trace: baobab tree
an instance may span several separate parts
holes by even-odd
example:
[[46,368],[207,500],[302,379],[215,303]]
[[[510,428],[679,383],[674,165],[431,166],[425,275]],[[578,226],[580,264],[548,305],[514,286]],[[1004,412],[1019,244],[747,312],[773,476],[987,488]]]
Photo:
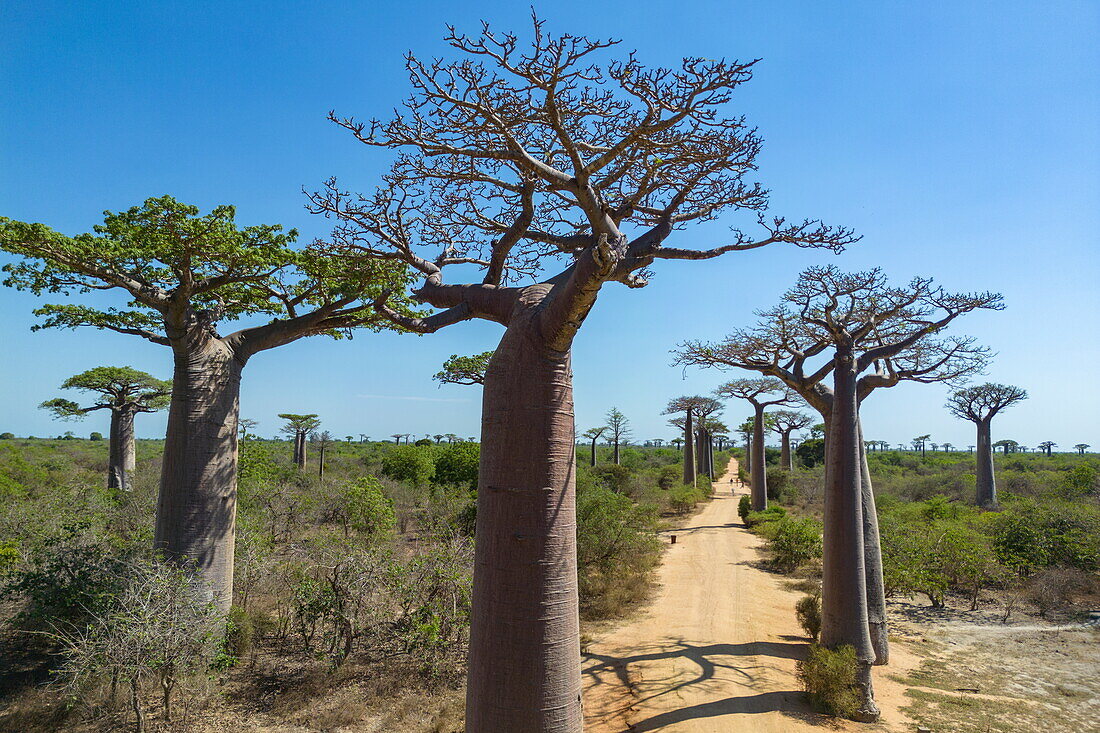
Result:
[[766,428],[765,410],[770,406],[793,405],[798,394],[778,379],[770,378],[757,378],[755,379],[739,379],[728,382],[717,388],[715,394],[721,397],[732,399],[742,399],[748,401],[754,408],[751,454],[749,458],[750,472],[750,488],[753,511],[764,511],[767,507],[766,476],[766,454],[764,437]]
[[109,452],[107,486],[111,489],[130,490],[130,478],[136,464],[134,422],[136,414],[160,411],[169,405],[172,384],[130,367],[103,367],[95,368],[70,377],[61,385],[61,389],[74,389],[92,393],[97,396],[90,405],[82,406],[68,399],[56,398],[44,402],[39,406],[64,420],[82,419],[93,411],[110,410]]
[[1019,442],[1009,439],[1004,439],[993,444],[993,448],[1000,448],[1005,456],[1017,450],[1019,446]]
[[793,455],[791,443],[791,435],[794,431],[804,429],[813,423],[814,418],[806,414],[791,410],[778,410],[771,413],[772,420],[771,429],[779,434],[781,439],[781,465],[784,470],[793,471]]
[[[311,196],[312,211],[336,219],[334,250],[350,261],[400,261],[424,278],[412,297],[441,310],[422,317],[406,317],[380,298],[376,310],[409,331],[428,333],[474,318],[500,323],[506,330],[488,366],[485,382],[467,698],[467,731],[578,731],[581,725],[574,519],[573,413],[570,357],[572,343],[605,283],[644,287],[651,267],[664,260],[702,260],[777,243],[839,250],[856,239],[849,230],[766,215],[767,193],[750,179],[761,142],[755,130],[727,111],[734,91],[751,77],[753,64],[688,58],[673,69],[645,68],[634,56],[604,61],[615,42],[549,34],[537,19],[530,45],[484,26],[479,34],[463,35],[451,30],[446,40],[458,60],[405,58],[413,96],[387,121],[329,116],[363,144],[400,152],[381,185],[368,195],[350,194],[331,180]],[[759,236],[736,230],[729,241],[705,250],[666,246],[674,231],[730,211],[753,212],[762,228]],[[442,276],[455,265],[480,267],[482,282],[446,284]]]
[[680,346],[677,364],[747,369],[781,380],[821,414],[826,424],[826,453],[821,643],[831,648],[846,644],[856,649],[863,700],[860,717],[873,720],[878,714],[871,685],[870,665],[888,661],[885,607],[877,522],[859,415],[860,404],[875,390],[904,382],[955,382],[984,368],[989,352],[969,338],[944,336],[943,332],[957,317],[978,309],[1002,310],[1002,298],[994,293],[951,294],[924,278],[916,278],[906,287],[890,286],[880,270],[848,274],[828,266],[807,269],[777,307],[761,312],[757,326],[736,331],[719,343],[687,342]]
[[914,451],[919,450],[923,459],[925,456],[925,448],[928,441],[930,441],[930,435],[926,434],[921,436],[915,437],[912,441]]
[[680,429],[683,436],[671,442],[683,444],[684,454],[683,484],[695,486],[699,468],[698,463],[699,457],[695,437],[698,422],[700,418],[714,414],[721,410],[721,404],[712,398],[698,395],[683,396],[670,400],[662,414],[669,415],[684,415],[669,420],[669,424]]
[[310,441],[316,444],[318,448],[318,479],[323,482],[325,467],[325,455],[328,447],[333,441],[333,437],[329,430],[318,432],[313,432],[310,436]]
[[954,447],[953,444],[945,442],[941,446],[944,451],[950,453]]
[[448,383],[463,385],[477,385],[484,384],[486,370],[494,352],[489,351],[467,356],[453,355],[444,362],[441,370],[432,377],[441,384]]
[[680,436],[669,441],[674,445],[677,450],[680,450],[681,446],[684,442],[684,439]]
[[585,431],[583,437],[589,440],[591,444],[591,452],[590,465],[594,467],[597,463],[596,444],[601,435],[607,430],[606,426],[603,427],[591,428]]
[[1091,447],[1089,444],[1082,443],[1074,445],[1074,449],[1076,449],[1081,456]]
[[[197,208],[164,195],[119,213],[106,212],[104,222],[89,233],[70,237],[43,225],[0,218],[0,248],[23,259],[5,266],[7,285],[39,294],[108,291],[122,295],[122,308],[76,304],[46,305],[33,311],[43,319],[35,328],[91,327],[139,337],[172,350],[174,367],[153,545],[170,559],[193,565],[220,608],[227,612],[232,598],[239,392],[243,368],[255,354],[313,335],[340,337],[355,327],[382,328],[390,325],[371,304],[404,280],[404,268],[394,262],[366,261],[337,270],[317,246],[293,249],[297,234],[272,224],[237,228],[233,206],[219,206],[202,216]],[[222,336],[218,324],[245,318],[258,319],[258,323]],[[396,311],[404,308],[401,297],[391,305]]]
[[979,506],[990,507],[997,505],[996,480],[992,455],[991,420],[1004,409],[1027,398],[1027,392],[1020,387],[995,383],[985,383],[963,388],[953,393],[949,399],[946,406],[950,413],[959,418],[973,422],[977,428],[977,441],[976,502]]
[[629,424],[629,419],[620,411],[613,406],[608,412],[606,416],[608,436],[608,440],[613,446],[613,464],[618,465],[621,463],[620,458],[620,446],[629,438],[631,431]]
[[1057,446],[1057,443],[1050,441],[1044,441],[1038,444],[1038,448],[1044,452],[1048,456],[1052,456],[1052,449]]
[[238,421],[238,427],[240,440],[244,441],[258,436],[252,432],[259,424],[258,421],[245,418],[240,418]]
[[280,430],[286,435],[293,436],[294,444],[293,460],[299,470],[303,470],[306,464],[307,452],[307,436],[321,424],[317,414],[302,414],[284,413],[277,416],[286,421]]

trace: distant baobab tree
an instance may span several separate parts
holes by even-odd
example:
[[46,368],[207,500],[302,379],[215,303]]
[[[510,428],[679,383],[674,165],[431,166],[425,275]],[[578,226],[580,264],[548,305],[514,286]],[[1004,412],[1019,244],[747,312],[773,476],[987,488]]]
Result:
[[130,477],[136,465],[134,421],[136,414],[159,411],[170,405],[171,383],[130,367],[104,367],[95,368],[72,376],[61,385],[61,389],[74,389],[95,394],[96,398],[89,405],[83,406],[65,398],[55,398],[44,402],[39,406],[66,420],[80,420],[93,411],[106,410],[110,411],[109,449],[107,486],[111,489],[130,490]]
[[[234,206],[220,205],[202,216],[197,208],[164,195],[119,213],[108,212],[92,232],[70,237],[43,225],[0,218],[0,249],[25,259],[5,266],[7,285],[32,291],[63,294],[104,291],[123,296],[123,308],[70,303],[44,305],[34,312],[43,319],[36,328],[90,327],[138,337],[172,350],[174,365],[153,543],[168,559],[193,565],[221,611],[229,611],[232,595],[240,383],[244,367],[256,354],[314,335],[340,337],[356,327],[385,328],[393,322],[379,316],[373,304],[403,278],[403,267],[394,262],[374,261],[339,271],[317,247],[293,248],[298,232],[275,225],[236,226]],[[249,318],[256,324],[222,335],[218,326]],[[392,308],[405,309],[402,292]]]
[[1018,450],[1019,445],[1016,440],[1004,439],[993,444],[993,448],[1000,448],[1005,456]]
[[[413,92],[404,109],[386,121],[330,117],[365,145],[400,152],[380,185],[369,195],[349,194],[332,180],[310,197],[312,211],[337,219],[333,249],[352,260],[400,261],[425,279],[413,295],[440,311],[421,317],[405,317],[382,298],[375,307],[405,329],[426,334],[477,317],[506,327],[486,373],[482,421],[482,451],[466,716],[467,732],[581,730],[579,627],[575,585],[573,431],[571,346],[605,283],[642,288],[651,269],[666,260],[702,260],[777,243],[838,250],[855,240],[850,231],[808,221],[796,224],[765,215],[768,192],[753,181],[761,138],[739,115],[726,116],[733,91],[752,76],[752,63],[687,58],[673,70],[645,68],[634,56],[601,62],[613,43],[576,35],[550,36],[536,19],[533,46],[487,28],[470,37],[450,31],[451,60],[422,61],[410,52],[405,60]],[[671,236],[691,224],[737,210],[754,212],[765,229],[758,237],[736,231],[729,242],[705,251],[665,246]],[[442,275],[456,265],[481,267],[481,282],[445,284]],[[538,527],[514,548],[516,527]]]
[[950,443],[943,443],[941,447],[944,451],[945,452],[951,452],[954,446]]
[[650,440],[654,446],[655,447],[659,448],[663,446],[665,440],[658,438]]
[[[821,414],[826,423],[826,451],[823,578],[821,643],[829,648],[849,644],[856,650],[863,701],[859,718],[877,719],[869,666],[888,660],[885,605],[877,520],[860,419],[860,405],[876,389],[904,382],[955,382],[984,368],[989,353],[969,338],[944,336],[943,332],[957,317],[978,309],[1002,310],[1002,297],[993,293],[951,294],[924,278],[916,278],[904,287],[890,286],[880,270],[847,274],[828,266],[805,270],[779,306],[761,312],[757,326],[735,331],[719,343],[685,342],[679,349],[676,364],[748,369],[781,380]],[[831,357],[812,370],[808,360],[826,354]]]
[[791,435],[794,431],[804,429],[812,424],[814,418],[806,414],[791,410],[778,410],[771,413],[772,421],[771,428],[781,436],[781,466],[786,470],[790,471],[794,469]]
[[583,435],[583,437],[589,440],[591,444],[590,466],[596,466],[597,464],[596,443],[602,434],[607,431],[607,426],[602,427],[588,429]]
[[754,408],[752,445],[751,456],[749,456],[751,497],[753,511],[764,511],[767,507],[765,433],[765,412],[768,407],[795,404],[798,395],[778,378],[761,378],[733,380],[718,387],[715,392],[717,396],[732,399],[742,399],[748,401]]
[[1057,446],[1057,443],[1050,441],[1044,441],[1038,444],[1038,448],[1044,452],[1048,456],[1052,456],[1052,449]]
[[[946,405],[949,412],[957,417],[975,423],[977,430],[976,504],[982,507],[994,507],[998,503],[994,464],[992,454],[991,423],[993,418],[1006,408],[1027,399],[1027,391],[1017,386],[994,383],[986,383],[960,388],[950,396]],[[969,446],[970,452],[974,451],[975,446]]]
[[681,437],[677,437],[669,441],[674,445],[677,450],[680,450],[685,440]]
[[684,461],[683,484],[694,486],[700,469],[699,463],[700,459],[695,439],[697,424],[704,415],[716,414],[721,408],[721,404],[713,398],[696,395],[694,396],[683,396],[670,400],[662,414],[669,415],[678,415],[682,413],[683,417],[672,418],[669,422],[675,427],[679,427],[683,432],[683,437],[672,442],[682,443],[684,447]]
[[327,448],[333,443],[333,436],[328,430],[311,433],[310,440],[318,446],[318,477],[323,482],[325,469],[325,460]]
[[238,427],[240,440],[244,441],[257,436],[251,432],[259,425],[259,421],[244,418],[238,419]]
[[452,433],[450,434],[446,434],[445,437],[448,443],[450,444],[458,440],[458,436]]
[[432,378],[441,383],[449,383],[463,385],[479,385],[484,384],[486,371],[494,352],[489,351],[469,356],[453,355],[444,362],[441,369]]
[[631,433],[631,429],[629,425],[629,419],[620,411],[613,406],[608,412],[606,416],[608,435],[609,440],[613,446],[613,463],[618,466],[621,462],[620,455],[620,447],[629,437]]
[[930,439],[930,435],[926,434],[915,438],[912,440],[914,451],[919,450],[923,459],[925,456],[925,450],[926,444]]
[[1091,446],[1088,444],[1082,443],[1074,445],[1074,449],[1078,451],[1079,454],[1083,455]]
[[304,470],[306,463],[307,451],[306,446],[307,436],[322,424],[317,414],[299,414],[285,413],[277,416],[286,421],[280,432],[294,437],[294,447],[293,460],[299,470]]

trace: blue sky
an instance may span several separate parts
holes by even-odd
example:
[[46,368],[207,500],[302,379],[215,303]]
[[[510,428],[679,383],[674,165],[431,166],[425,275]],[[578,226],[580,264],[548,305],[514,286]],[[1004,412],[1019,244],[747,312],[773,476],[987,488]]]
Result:
[[[951,289],[1002,291],[1008,310],[968,316],[958,326],[999,352],[987,378],[1027,387],[1032,399],[1004,413],[994,433],[1030,445],[1049,438],[1066,447],[1081,441],[1100,447],[1100,388],[1091,373],[1100,358],[1100,45],[1100,4],[1093,2],[607,2],[545,2],[540,10],[552,31],[622,38],[648,64],[671,64],[684,55],[763,60],[734,102],[766,139],[759,173],[777,213],[853,226],[865,239],[842,256],[781,247],[731,255],[709,263],[666,263],[645,290],[608,286],[574,345],[577,427],[591,427],[614,404],[632,419],[638,439],[673,436],[659,411],[675,395],[708,391],[733,375],[670,368],[668,351],[685,338],[718,338],[773,303],[806,265],[832,263],[849,270],[880,266],[897,281],[929,274]],[[304,212],[302,191],[335,174],[351,188],[372,188],[384,160],[324,119],[328,109],[355,116],[384,116],[408,93],[401,55],[410,48],[423,56],[443,53],[444,22],[473,32],[482,17],[502,29],[528,30],[528,6],[506,2],[299,3],[9,2],[0,21],[0,216],[45,222],[66,233],[88,231],[106,209],[118,210],[165,192],[203,207],[233,202],[243,223],[278,222],[301,229],[304,240],[326,235],[326,222]],[[241,409],[269,436],[278,429],[277,412],[317,412],[334,434],[478,433],[480,393],[475,387],[437,387],[429,379],[447,355],[492,349],[500,328],[473,322],[431,336],[363,335],[348,343],[312,339],[258,355],[246,368]],[[1,290],[0,430],[40,435],[105,429],[99,418],[68,426],[35,408],[69,375],[100,364],[129,364],[165,377],[171,373],[169,351],[130,337],[92,331],[31,333],[33,295]],[[873,394],[864,409],[867,437],[902,442],[922,433],[963,446],[973,442],[969,428],[943,411],[944,387],[912,384]],[[677,234],[682,246],[721,245],[730,219]],[[159,436],[165,420],[143,415],[139,435]],[[726,415],[735,425],[749,414],[748,406],[730,403]]]

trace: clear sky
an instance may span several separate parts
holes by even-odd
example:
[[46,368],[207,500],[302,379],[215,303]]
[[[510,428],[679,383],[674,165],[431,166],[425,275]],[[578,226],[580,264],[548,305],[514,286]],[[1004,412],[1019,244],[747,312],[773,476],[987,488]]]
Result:
[[[1032,396],[994,423],[995,438],[1100,445],[1100,326],[1100,2],[795,2],[718,0],[557,2],[538,5],[551,31],[619,38],[647,64],[671,64],[684,55],[762,60],[735,102],[766,139],[759,173],[777,213],[853,226],[865,239],[843,256],[774,247],[704,263],[664,262],[648,288],[636,291],[609,284],[576,341],[574,359],[578,429],[597,425],[613,404],[632,420],[637,439],[674,436],[660,412],[669,397],[710,390],[733,375],[670,368],[668,351],[685,338],[718,338],[773,303],[806,265],[832,263],[849,270],[880,266],[897,281],[928,274],[952,289],[1002,291],[1008,310],[967,316],[958,326],[999,352],[987,379],[1025,386]],[[324,119],[326,112],[383,118],[408,92],[401,54],[441,55],[445,22],[475,32],[482,17],[501,29],[528,30],[528,5],[508,2],[63,2],[6,0],[0,26],[0,214],[79,234],[100,221],[103,209],[120,210],[166,192],[200,207],[236,203],[240,222],[297,226],[307,240],[327,234],[326,222],[304,212],[302,191],[335,174],[345,186],[373,188],[384,159]],[[364,335],[348,342],[311,339],[257,355],[245,370],[241,415],[260,421],[260,434],[275,434],[278,412],[316,412],[337,436],[479,432],[480,389],[436,386],[429,378],[448,355],[491,349],[501,332],[495,324],[469,323],[430,336]],[[93,331],[31,333],[33,295],[1,289],[0,431],[41,435],[106,429],[101,417],[71,426],[35,408],[70,375],[94,366],[128,364],[166,378],[172,369],[168,350],[131,337]],[[876,392],[864,406],[866,437],[897,443],[925,433],[962,447],[973,442],[970,427],[945,413],[943,386],[910,385]],[[682,246],[722,245],[729,220],[677,234]],[[164,417],[141,416],[138,434],[161,436]],[[726,417],[734,426],[750,413],[746,405],[730,403]]]

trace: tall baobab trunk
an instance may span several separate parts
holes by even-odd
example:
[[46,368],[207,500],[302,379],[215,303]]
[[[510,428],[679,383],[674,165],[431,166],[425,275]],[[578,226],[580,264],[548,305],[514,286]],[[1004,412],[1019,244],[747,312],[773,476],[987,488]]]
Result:
[[326,447],[323,442],[319,448],[318,467],[318,480],[323,482],[325,466],[325,457]]
[[134,411],[129,408],[111,409],[111,416],[109,446],[108,489],[130,490],[130,477],[136,466],[134,428]]
[[879,531],[875,501],[867,457],[866,446],[863,442],[861,422],[859,427],[861,460],[861,503],[869,633],[875,654],[874,665],[887,665],[889,660],[888,628]]
[[977,492],[976,501],[979,507],[992,507],[997,505],[997,499],[995,473],[992,452],[991,429],[991,421],[987,419],[977,422],[977,457],[976,488]]
[[466,733],[577,733],[582,727],[575,512],[574,427],[570,353],[545,347],[529,316],[515,315],[488,366],[484,383],[481,456],[475,541],[477,545],[474,572],[466,717]]
[[870,669],[876,658],[869,627],[864,538],[861,441],[856,390],[857,375],[852,354],[838,350],[834,372],[834,399],[830,417],[824,515],[821,643],[830,649],[849,644],[855,649],[858,667],[857,682],[861,690],[862,704],[859,713],[861,720],[877,720],[878,710],[874,702]]
[[172,560],[193,565],[207,591],[221,610],[227,612],[232,601],[237,469],[237,427],[242,364],[223,342],[211,340],[201,344],[174,344],[174,379],[164,451],[154,539],[154,546]]
[[686,411],[685,423],[684,444],[684,464],[683,481],[685,485],[695,485],[697,472],[696,467],[696,458],[694,436],[694,428],[691,408]]
[[783,469],[789,471],[793,471],[793,456],[791,448],[791,438],[790,440],[791,431],[781,431],[781,458],[780,462]]
[[613,454],[613,463],[616,465],[620,465],[620,448],[619,439],[615,437],[614,441]]
[[766,459],[764,435],[764,406],[756,406],[753,433],[751,444],[750,474],[751,502],[753,511],[762,511],[767,509],[767,496],[765,463]]
[[591,439],[591,456],[590,465],[594,468],[597,464],[597,460],[596,456],[597,450],[597,443],[598,437]]
[[751,434],[747,433],[745,435],[745,454],[744,469],[751,477],[752,468],[751,464],[752,456],[752,443]]

